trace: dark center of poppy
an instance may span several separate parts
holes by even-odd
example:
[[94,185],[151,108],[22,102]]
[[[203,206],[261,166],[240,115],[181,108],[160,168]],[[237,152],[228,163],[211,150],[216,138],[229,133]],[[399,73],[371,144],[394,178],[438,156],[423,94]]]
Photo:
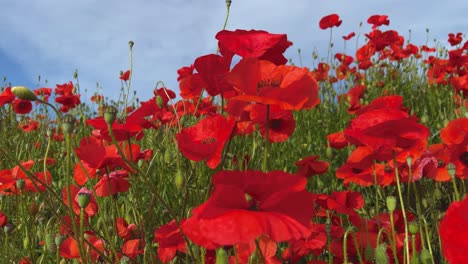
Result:
[[387,174],[388,173],[392,172],[392,168],[388,165],[387,164],[384,168],[384,170]]
[[209,137],[202,140],[203,145],[204,144],[212,144],[216,142],[216,139],[212,137]]
[[459,158],[459,159],[463,164],[468,165],[468,152],[464,152]]
[[445,161],[440,159],[439,159],[437,163],[437,167],[440,168],[441,168],[445,165]]
[[356,174],[358,174],[362,172],[362,170],[357,168],[352,168],[352,172]]
[[280,82],[276,80],[267,79],[265,80],[261,80],[261,81],[257,83],[257,91],[258,93],[261,89],[268,88],[276,88],[280,86]]
[[272,119],[274,120],[270,120],[270,128],[273,129],[277,129],[281,128],[281,122],[282,124],[281,120],[277,119]]
[[256,201],[250,194],[246,193],[245,194],[245,198],[248,203],[251,206],[247,209],[253,211],[258,211],[259,209],[258,205]]

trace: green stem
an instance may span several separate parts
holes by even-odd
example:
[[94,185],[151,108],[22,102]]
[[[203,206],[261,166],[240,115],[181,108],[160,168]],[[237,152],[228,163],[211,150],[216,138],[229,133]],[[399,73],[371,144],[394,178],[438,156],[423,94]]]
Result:
[[268,104],[266,107],[266,122],[265,127],[266,125],[265,131],[264,150],[263,170],[265,172],[269,171],[268,170],[268,160],[269,142],[269,124],[270,107]]

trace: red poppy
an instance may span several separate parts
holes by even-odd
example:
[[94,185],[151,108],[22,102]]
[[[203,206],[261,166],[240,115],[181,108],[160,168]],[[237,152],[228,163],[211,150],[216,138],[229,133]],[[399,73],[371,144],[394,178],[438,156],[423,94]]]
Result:
[[174,258],[177,251],[186,253],[186,243],[182,235],[178,226],[173,219],[169,224],[164,225],[159,228],[155,229],[154,234],[154,238],[153,242],[158,243],[158,257],[164,264],[170,261]]
[[[48,170],[45,174],[41,169],[41,172],[33,172],[35,178],[30,179],[26,174],[19,166],[15,166],[14,168],[10,169],[0,170],[0,194],[7,195],[15,194],[19,194],[25,191],[34,192],[43,192],[46,188],[44,184],[51,185],[51,176]],[[21,162],[21,165],[27,170],[31,170],[35,162],[33,160],[29,160],[25,162]],[[24,181],[24,186],[22,190],[18,189],[18,181]]]
[[375,29],[370,33],[364,35],[369,39],[369,43],[372,43],[375,47],[375,51],[379,52],[383,50],[384,48],[392,45],[401,46],[404,44],[404,38],[397,33],[399,32],[392,30],[390,30],[382,32],[382,31]]
[[183,67],[178,70],[177,71],[178,76],[177,81],[179,81],[188,76],[193,74],[194,66],[195,65],[193,65],[189,66]]
[[131,70],[128,70],[124,72],[120,75],[119,79],[124,81],[128,81],[130,77],[131,72],[129,71]]
[[331,14],[327,16],[325,16],[321,19],[319,23],[319,27],[324,30],[325,29],[334,27],[338,27],[341,25],[342,21],[337,14]]
[[426,52],[435,52],[436,50],[436,48],[429,48],[428,46],[424,45],[421,46],[421,51]]
[[[75,214],[80,215],[80,210],[81,208],[78,203],[79,195],[89,195],[90,197],[90,201],[88,205],[84,208],[84,212],[86,217],[91,217],[95,215],[98,211],[98,206],[93,195],[92,194],[89,190],[85,188],[81,188],[75,185],[70,185],[70,191],[72,199],[72,208],[75,213]],[[67,191],[67,187],[62,188],[62,198],[64,202],[67,206],[69,205]]]
[[461,31],[460,33],[459,31],[456,35],[452,33],[448,34],[449,38],[448,37],[448,42],[449,42],[451,46],[455,46],[461,43],[463,39]]
[[[79,185],[83,185],[88,181],[88,177],[95,178],[98,169],[104,169],[104,171],[110,170],[111,171],[119,167],[123,168],[128,171],[133,171],[120,155],[115,145],[104,145],[101,141],[94,137],[88,137],[81,140],[80,147],[75,149],[76,154],[82,163],[75,164],[74,175],[75,182]],[[146,159],[145,153],[149,150],[141,151],[139,146],[136,144],[123,143],[119,145],[128,161],[136,162],[141,159]]]
[[297,170],[296,175],[300,175],[308,178],[314,175],[317,175],[324,174],[327,170],[328,172],[329,164],[330,163],[318,160],[319,156],[311,156],[304,158],[296,162],[295,165],[299,167],[298,172]]
[[[301,239],[288,241],[290,247],[284,250],[282,256],[283,260],[289,260],[288,264],[289,263],[298,263],[299,260],[305,256],[312,254],[316,256],[321,255],[327,244],[327,233],[324,225],[317,224],[313,224],[311,229],[312,229],[311,235],[305,239]],[[330,232],[333,237],[338,236],[336,237],[342,236],[342,231],[340,234],[336,234],[336,227],[331,225]],[[317,264],[320,262],[312,262]]]
[[27,100],[17,99],[13,101],[13,108],[16,114],[26,114],[32,111],[32,105],[31,101]]
[[376,160],[392,160],[394,154],[398,156],[401,153],[405,153],[408,151],[413,151],[413,154],[421,154],[429,136],[429,129],[423,125],[417,123],[417,119],[400,110],[380,109],[375,109],[363,113],[351,121],[349,126],[344,131],[346,137],[349,142],[358,146],[367,145],[376,155]]
[[317,67],[312,74],[313,77],[318,81],[323,81],[327,80],[329,76],[330,66],[326,63],[320,62]]
[[40,123],[36,121],[31,119],[27,119],[23,124],[19,124],[19,126],[23,131],[27,133],[28,132],[34,131],[38,129],[39,124]]
[[352,32],[348,34],[349,35],[343,36],[342,37],[345,41],[349,40],[355,36],[355,32]]
[[7,225],[8,221],[8,219],[6,215],[1,211],[0,212],[0,227],[5,227],[3,226]]
[[128,180],[128,172],[124,170],[119,170],[110,173],[109,175],[104,175],[97,183],[94,187],[95,192],[97,196],[101,197],[105,197],[113,195],[120,193],[127,192],[130,187],[130,184]]
[[230,118],[227,119],[218,114],[204,118],[194,126],[182,129],[183,130],[176,135],[179,149],[185,157],[191,160],[196,161],[206,160],[207,166],[213,169],[219,165],[223,149],[225,144],[229,139],[234,128],[235,123],[234,119]]
[[61,109],[59,109],[63,112],[67,112],[71,109],[72,109],[81,103],[79,94],[74,94],[74,86],[72,82],[70,81],[69,83],[61,84],[62,85],[58,84],[56,86],[55,92],[57,96],[54,101],[62,105]]
[[386,25],[388,26],[390,22],[387,15],[373,15],[369,17],[367,21],[369,24],[373,25],[372,29],[374,29],[382,25]]
[[348,91],[348,93],[337,96],[340,101],[343,98],[345,98],[349,104],[348,113],[353,114],[357,112],[361,107],[361,100],[366,90],[366,86],[364,85],[356,85]]
[[198,73],[191,72],[184,77],[180,77],[180,82],[181,96],[186,99],[189,99],[199,97],[204,88],[210,96],[215,96],[222,93],[225,93],[232,90],[232,86],[226,81],[226,77],[230,69],[231,59],[219,55],[209,54],[198,58],[195,60],[194,67]]
[[123,243],[122,248],[122,254],[134,260],[137,256],[144,253],[145,244],[143,239],[130,239],[132,240],[127,240]]
[[116,219],[116,227],[118,236],[122,238],[124,240],[128,240],[130,239],[139,237],[138,227],[134,224],[128,224],[126,220],[123,218],[119,217],[117,218]]
[[310,75],[308,69],[283,65],[277,66],[268,61],[260,60],[254,58],[242,59],[232,70],[227,79],[241,94],[232,98],[232,99],[271,105],[278,105],[281,109],[288,110],[310,109],[319,103],[318,90],[318,84]]
[[[79,250],[77,241],[72,237],[67,237],[60,245],[59,253],[63,258],[70,259],[76,259],[80,258]],[[84,243],[85,249],[86,251],[91,253],[91,257],[93,261],[98,261],[100,256],[104,254],[105,250],[104,248],[105,242],[94,235],[88,235],[86,239],[93,247],[90,247],[88,243]]]
[[440,223],[439,228],[439,234],[441,239],[442,249],[442,253],[449,263],[465,263],[468,258],[468,240],[465,239],[468,235],[468,195],[461,201],[455,201],[450,205]]
[[250,112],[254,104],[242,101],[236,100],[229,100],[224,110],[231,116],[237,117],[236,121],[236,125],[235,134],[238,135],[249,135],[255,131],[255,125],[251,118]]
[[[292,111],[279,109],[279,107],[275,105],[272,105],[269,110],[268,119],[268,138],[270,142],[283,142],[289,139],[295,129],[295,121],[293,117]],[[264,139],[266,136],[267,122],[266,120],[267,110],[265,105],[255,104],[250,110],[250,118],[253,123],[258,125],[260,134]]]
[[468,144],[468,118],[460,118],[451,121],[445,128],[441,129],[440,136],[442,140],[447,146],[447,151],[450,156],[449,162],[453,163],[456,168],[456,176],[463,179],[468,178],[468,152],[467,148]]
[[427,151],[422,155],[421,160],[427,157],[435,159],[435,162],[428,164],[424,167],[424,174],[426,177],[434,180],[444,182],[452,180],[448,173],[447,166],[450,162],[450,153],[448,148],[443,144],[434,144],[429,146]]
[[337,132],[327,135],[327,139],[330,145],[330,147],[340,149],[345,147],[349,144],[343,132],[339,131],[340,132]]
[[11,91],[11,87],[6,87],[1,94],[0,92],[0,106],[4,106],[6,104],[13,102],[15,100],[15,96]]
[[272,171],[267,173],[259,171],[220,171],[213,176],[212,180],[215,190],[207,202],[192,210],[192,217],[186,220],[182,228],[187,237],[196,244],[209,249],[241,243],[248,243],[263,234],[268,235],[273,241],[278,242],[307,237],[310,233],[310,222],[314,212],[313,206],[314,196],[305,190],[306,178],[280,171]]
[[103,98],[103,96],[101,95],[94,95],[90,98],[91,102],[99,103],[102,102]]
[[[52,91],[52,88],[48,88],[42,87],[43,88],[38,88],[33,91],[38,97],[45,101],[48,101],[48,99],[51,95]],[[38,103],[37,101],[36,103]]]
[[292,42],[288,41],[286,34],[272,34],[265,31],[253,30],[248,31],[239,29],[234,31],[223,30],[217,33],[216,38],[219,42],[218,45],[223,56],[230,58],[234,54],[238,55],[244,58],[257,58],[261,60],[267,60],[277,65],[281,65],[286,64],[288,60],[282,55],[288,47],[292,45]]

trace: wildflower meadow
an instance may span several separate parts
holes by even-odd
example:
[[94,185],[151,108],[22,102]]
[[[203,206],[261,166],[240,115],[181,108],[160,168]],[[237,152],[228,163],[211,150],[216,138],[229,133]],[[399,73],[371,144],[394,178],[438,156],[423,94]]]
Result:
[[[350,43],[344,51],[330,46],[324,59],[314,54],[313,65],[302,65],[302,60],[287,59],[284,54],[294,41],[284,32],[269,32],[258,29],[222,29],[212,38],[217,47],[212,54],[202,54],[177,70],[179,87],[166,87],[163,81],[157,81],[152,98],[133,97],[131,58],[128,70],[120,73],[122,89],[118,101],[96,89],[91,98],[83,98],[77,72],[53,87],[39,82],[38,87],[26,87],[3,78],[0,88],[0,263],[294,263],[380,263],[468,263],[468,185],[468,98],[468,41],[462,32],[450,32],[438,44],[412,43],[392,28],[388,16],[379,14],[368,17],[360,30],[345,36],[333,34],[333,29],[344,23],[338,14],[325,14],[316,27],[329,32],[335,42],[357,42],[356,50]],[[129,41],[129,57],[139,44]],[[232,1],[226,1],[228,14]]]

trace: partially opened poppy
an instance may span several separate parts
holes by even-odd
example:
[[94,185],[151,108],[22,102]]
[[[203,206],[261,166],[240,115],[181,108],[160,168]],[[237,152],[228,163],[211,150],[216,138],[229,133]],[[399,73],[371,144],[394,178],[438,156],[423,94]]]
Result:
[[310,224],[314,211],[314,196],[305,190],[306,178],[280,171],[263,172],[259,171],[220,171],[213,176],[212,180],[215,190],[207,202],[192,210],[192,217],[186,220],[182,228],[187,237],[196,244],[211,249],[241,243],[248,243],[264,234],[269,236],[273,241],[278,242],[304,238],[310,234]]
[[113,195],[120,193],[127,192],[130,187],[130,184],[128,180],[128,172],[124,170],[119,170],[110,173],[109,175],[104,175],[98,182],[94,187],[95,192],[97,196],[101,197],[105,197]]
[[308,178],[314,175],[318,175],[323,174],[327,171],[329,167],[329,163],[324,161],[318,160],[319,156],[313,155],[314,156],[309,156],[302,159],[296,162],[295,165],[299,167],[298,172],[297,170],[296,175],[300,175]]
[[228,57],[232,57],[232,53],[238,55],[244,58],[257,58],[263,60],[267,60],[277,65],[281,65],[286,64],[288,60],[282,55],[288,47],[292,45],[292,42],[288,41],[286,34],[273,34],[260,30],[252,30],[248,31],[239,29],[234,31],[224,30],[217,33],[216,38],[219,42],[218,45],[223,56]]
[[388,26],[390,22],[387,15],[373,15],[369,17],[367,21],[369,24],[373,25],[372,29],[374,29],[382,25],[386,25]]
[[120,75],[119,79],[123,80],[124,81],[128,81],[130,78],[130,74],[131,74],[130,70],[128,70],[124,72]]
[[4,227],[8,222],[8,219],[6,215],[1,211],[0,212],[0,227]]
[[15,96],[11,91],[11,87],[8,87],[0,93],[0,106],[4,106],[6,104],[13,102],[15,100]]
[[70,83],[58,84],[56,86],[55,92],[57,96],[54,101],[62,105],[60,111],[64,112],[68,112],[69,110],[74,108],[81,103],[80,99],[80,95],[74,93],[74,86],[72,82],[68,82]]
[[313,78],[311,73],[306,69],[293,66],[282,65],[278,66],[268,61],[260,60],[252,58],[242,59],[232,70],[228,76],[228,80],[241,94],[230,99],[233,100],[240,100],[248,102],[254,102],[271,105],[277,105],[284,110],[292,110],[309,109],[314,107],[319,103],[318,90],[318,84]]
[[321,19],[319,23],[319,27],[322,29],[325,29],[334,27],[338,27],[341,25],[342,21],[338,15],[336,14],[331,14],[326,16],[325,16]]
[[225,144],[229,139],[234,128],[235,124],[235,120],[231,118],[226,118],[218,114],[204,118],[194,126],[182,129],[176,136],[179,149],[185,157],[191,160],[196,161],[206,160],[208,167],[212,168],[216,168],[221,161],[222,152]]
[[167,224],[155,229],[154,234],[154,238],[153,242],[158,243],[158,249],[157,251],[159,260],[161,260],[164,264],[170,261],[174,258],[177,251],[186,253],[186,243],[182,235],[178,226],[174,220]]

